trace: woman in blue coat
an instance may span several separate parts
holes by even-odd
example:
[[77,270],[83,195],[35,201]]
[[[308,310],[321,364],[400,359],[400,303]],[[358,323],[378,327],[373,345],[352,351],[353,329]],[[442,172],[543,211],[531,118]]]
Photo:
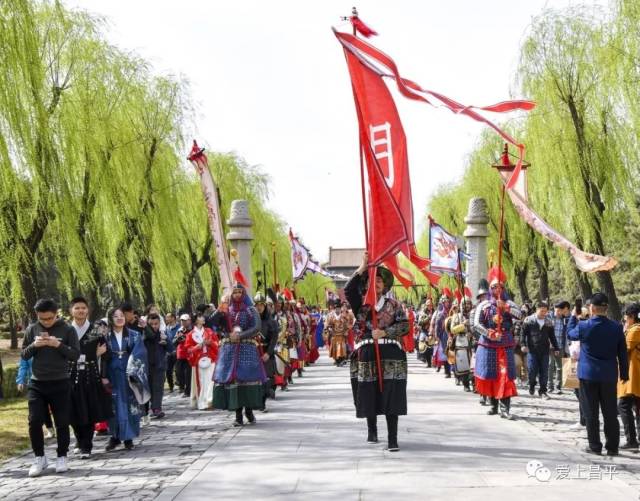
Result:
[[[109,430],[111,437],[105,449],[108,453],[123,442],[127,450],[133,449],[133,439],[139,435],[140,429],[141,410],[140,405],[145,403],[150,396],[146,374],[146,352],[140,333],[127,328],[124,313],[120,308],[110,309],[107,315],[109,328],[109,332],[107,342],[110,353],[107,374],[112,389],[113,417],[108,420]],[[130,377],[135,381],[130,383]]]

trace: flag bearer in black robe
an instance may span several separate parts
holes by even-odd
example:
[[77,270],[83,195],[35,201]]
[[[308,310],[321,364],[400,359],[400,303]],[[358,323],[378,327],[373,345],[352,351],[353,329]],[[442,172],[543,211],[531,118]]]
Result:
[[[375,307],[378,325],[374,330],[372,324],[372,307],[364,304],[364,296],[367,290],[368,276],[368,253],[364,253],[362,264],[346,285],[344,291],[356,317],[355,329],[357,337],[355,348],[351,356],[350,376],[357,418],[367,418],[368,432],[368,443],[373,444],[378,443],[377,424],[377,415],[385,415],[388,429],[388,451],[399,451],[397,438],[398,416],[407,414],[407,363],[406,354],[402,347],[401,338],[409,333],[409,324],[404,310],[398,301],[386,296],[393,284],[393,276],[390,271],[380,265],[377,269],[375,286],[377,301]],[[378,373],[374,342],[379,347],[383,377],[383,391],[379,389]]]

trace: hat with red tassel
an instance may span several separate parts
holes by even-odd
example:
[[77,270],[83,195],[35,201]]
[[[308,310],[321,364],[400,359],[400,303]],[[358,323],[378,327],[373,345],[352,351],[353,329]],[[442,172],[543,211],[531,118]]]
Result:
[[501,269],[495,266],[488,271],[487,279],[490,287],[495,286],[493,285],[499,284],[504,285],[507,280],[507,276],[505,272]]

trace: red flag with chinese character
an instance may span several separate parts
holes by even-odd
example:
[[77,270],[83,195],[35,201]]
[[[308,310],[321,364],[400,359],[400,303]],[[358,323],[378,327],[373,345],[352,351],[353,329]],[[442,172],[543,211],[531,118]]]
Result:
[[418,255],[415,245],[413,211],[408,162],[406,136],[394,101],[388,88],[380,74],[350,51],[344,49],[351,78],[359,124],[362,152],[366,167],[368,240],[367,247],[372,265],[386,264],[399,281],[406,287],[414,283],[411,274],[399,267],[395,257],[400,251],[427,276],[430,281],[438,280],[436,276],[427,271],[429,260]]

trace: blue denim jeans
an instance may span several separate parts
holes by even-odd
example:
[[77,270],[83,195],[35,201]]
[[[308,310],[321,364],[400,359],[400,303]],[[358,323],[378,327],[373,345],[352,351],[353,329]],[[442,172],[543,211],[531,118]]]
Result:
[[547,387],[549,363],[549,353],[540,354],[538,353],[527,353],[527,361],[529,380],[529,386],[530,390],[535,389],[537,379],[539,383],[539,394],[547,393]]

